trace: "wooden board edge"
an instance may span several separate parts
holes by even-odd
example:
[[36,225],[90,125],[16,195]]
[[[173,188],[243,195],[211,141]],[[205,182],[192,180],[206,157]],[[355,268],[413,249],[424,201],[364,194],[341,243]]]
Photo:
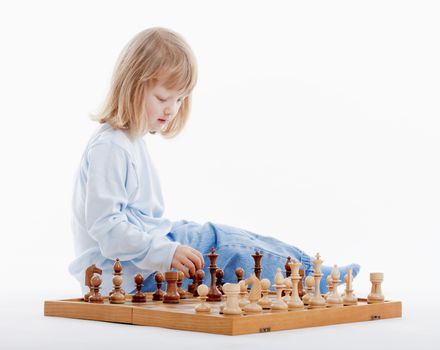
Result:
[[336,309],[328,308],[316,310],[293,311],[279,312],[271,314],[271,318],[266,318],[261,314],[252,315],[251,317],[241,318],[237,318],[233,320],[232,331],[232,335],[239,335],[261,333],[286,330],[317,327],[348,323],[362,322],[402,317],[402,302],[398,301],[388,301],[384,303],[358,305],[354,307],[345,306],[344,309]]
[[304,311],[295,311],[272,313],[270,318],[263,314],[246,317],[234,316],[214,317],[200,313],[179,313],[140,308],[130,305],[96,304],[84,303],[79,298],[57,301],[44,301],[44,316],[50,316],[102,321],[167,328],[176,330],[193,331],[233,336],[238,335],[268,332],[330,325],[402,317],[402,301],[387,301],[383,303],[358,305],[354,308],[345,306],[344,309],[334,309],[328,308],[317,310],[309,310],[304,314],[300,314]]
[[94,304],[64,301],[44,301],[44,316],[48,316],[70,318],[110,322],[131,324],[133,319],[133,306],[117,307],[121,305],[101,304]]
[[200,313],[177,313],[165,311],[156,312],[156,310],[146,309],[138,309],[134,308],[133,313],[133,324],[137,325],[150,326],[173,329],[177,330],[192,331],[224,335],[233,335],[232,327],[233,325],[231,318],[227,317],[214,317]]

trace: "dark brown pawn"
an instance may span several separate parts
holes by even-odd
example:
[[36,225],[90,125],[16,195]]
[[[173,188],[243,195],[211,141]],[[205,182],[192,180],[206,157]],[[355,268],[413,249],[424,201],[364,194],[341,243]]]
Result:
[[196,271],[195,279],[196,283],[196,285],[194,289],[193,294],[194,297],[198,297],[199,295],[197,289],[199,285],[203,284],[204,280],[205,274],[203,270],[200,269]]
[[210,288],[207,296],[207,300],[208,302],[215,301],[221,301],[222,294],[220,292],[217,288],[216,285],[216,270],[217,272],[216,260],[218,256],[219,255],[215,253],[215,249],[211,247],[211,251],[208,255],[208,256],[210,260],[210,265],[209,267],[211,279]]
[[158,271],[155,275],[155,279],[157,288],[153,295],[153,300],[156,301],[162,301],[163,299],[163,295],[164,293],[162,289],[163,277],[163,275],[159,272]]
[[235,271],[235,272],[237,279],[237,283],[238,283],[242,280],[244,279],[244,275],[245,273],[243,269],[244,268],[238,267]]
[[178,294],[179,292],[180,298],[180,299],[184,299],[186,298],[186,294],[184,289],[182,287],[183,282],[184,278],[184,274],[182,271],[178,271],[177,289]]
[[[290,262],[291,264],[291,257],[289,256],[288,255],[287,260],[285,264],[285,274],[286,278],[290,277],[291,273],[291,268],[289,264]],[[281,295],[284,296],[285,296],[285,291],[283,290]]]
[[190,277],[192,281],[192,283],[188,285],[188,293],[194,294],[194,291],[196,287],[197,289],[196,278],[195,274],[191,276]]
[[93,264],[86,269],[85,274],[85,284],[88,288],[89,286],[89,292],[86,293],[83,298],[85,302],[88,302],[89,300],[90,295],[93,293],[93,288],[91,284],[91,279],[92,277],[95,273],[101,275],[102,273],[102,269],[100,269],[94,264]]
[[291,263],[291,257],[289,256],[288,255],[287,260],[285,264],[285,274],[286,278],[289,277],[290,277],[291,273],[291,268],[289,264]]
[[90,282],[93,290],[92,293],[89,298],[89,302],[92,303],[104,303],[104,300],[102,296],[99,291],[100,291],[100,285],[102,284],[102,280],[99,274],[94,274],[92,277]]
[[304,282],[304,270],[300,268],[299,273],[301,277],[301,278],[298,282],[298,294],[301,300],[306,293],[306,291],[304,289],[303,280]]
[[221,292],[219,293],[224,294],[222,288],[222,287],[224,283],[223,279],[224,277],[224,272],[223,270],[219,268],[216,272],[216,283],[217,289]]
[[257,278],[260,279],[261,269],[262,271],[261,264],[261,260],[263,256],[260,252],[256,251],[254,255],[251,256],[255,259],[254,260],[255,264],[254,271]]
[[132,297],[132,302],[135,303],[145,303],[146,301],[146,297],[144,293],[141,292],[144,280],[143,276],[140,274],[136,274],[134,278],[134,281],[136,285],[136,292]]
[[123,282],[122,277],[119,275],[115,275],[112,280],[113,284],[114,290],[113,294],[109,297],[109,302],[112,304],[121,304],[125,303],[125,295],[121,293],[121,286]]
[[163,303],[179,303],[180,297],[179,293],[177,291],[177,287],[178,273],[174,271],[169,271],[164,273],[164,275],[166,283],[167,283],[165,295],[164,293],[163,298]]

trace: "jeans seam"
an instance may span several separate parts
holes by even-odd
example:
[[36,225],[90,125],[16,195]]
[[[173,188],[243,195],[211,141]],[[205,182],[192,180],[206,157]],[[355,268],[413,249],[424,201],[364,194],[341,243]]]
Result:
[[[219,250],[224,247],[236,247],[247,248],[251,250],[257,250],[261,252],[263,252],[269,255],[275,256],[281,259],[286,259],[287,261],[287,256],[285,256],[275,253],[269,251],[264,248],[254,247],[256,248],[246,245],[237,243],[235,244],[231,244],[227,243],[229,244],[225,244],[219,247],[217,247],[218,249]],[[263,253],[263,257],[264,259],[264,255]]]

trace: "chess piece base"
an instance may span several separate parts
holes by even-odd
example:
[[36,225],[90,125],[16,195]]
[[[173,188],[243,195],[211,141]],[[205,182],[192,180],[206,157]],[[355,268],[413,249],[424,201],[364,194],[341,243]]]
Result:
[[271,309],[274,310],[288,310],[288,305],[283,302],[284,303],[280,303],[274,302],[272,305]]
[[248,303],[243,309],[244,312],[249,313],[258,313],[263,311],[261,310],[263,310],[261,306],[255,303]]
[[382,297],[372,297],[369,295],[367,299],[367,303],[369,304],[378,303],[382,303],[384,302],[384,298]]
[[89,296],[89,302],[92,303],[102,303],[100,304],[104,303],[104,299],[101,297],[95,297],[91,296],[90,298]]
[[163,303],[165,303],[178,304],[180,300],[180,299],[173,296],[174,297],[168,298],[165,296],[163,298]]
[[132,301],[134,303],[145,303],[146,301],[146,296],[142,294],[140,295],[135,294],[134,296],[133,294]]
[[209,312],[211,311],[211,307],[207,304],[200,304],[196,306],[195,309],[196,312]]
[[121,294],[117,293],[114,293],[109,299],[110,304],[124,304],[125,302],[125,296]]

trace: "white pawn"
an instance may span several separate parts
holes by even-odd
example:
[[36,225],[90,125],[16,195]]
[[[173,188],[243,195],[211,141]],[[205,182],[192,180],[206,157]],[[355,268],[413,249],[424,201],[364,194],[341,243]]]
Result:
[[277,268],[277,272],[274,280],[275,285],[283,285],[284,283],[284,278],[281,271],[281,268]]
[[282,298],[287,304],[290,300],[291,298],[290,294],[291,295],[293,285],[291,279],[289,278],[285,278],[284,281],[284,285],[286,286],[284,290],[283,290],[285,294],[283,298]]
[[197,291],[199,295],[199,299],[201,300],[201,303],[196,306],[195,309],[196,312],[210,312],[211,310],[211,306],[206,303],[207,295],[209,291],[208,285],[202,284],[198,286]]
[[242,280],[238,283],[239,285],[240,291],[239,296],[240,294],[239,304],[240,308],[242,308],[243,309],[245,305],[249,304],[247,289],[247,285],[245,281],[246,280]]
[[226,301],[225,305],[223,309],[223,314],[240,314],[243,312],[242,311],[239,305],[239,299],[238,299],[240,291],[240,287],[239,284],[227,283],[225,283],[222,288],[223,291],[226,296]]
[[339,295],[337,287],[339,282],[340,282],[340,272],[336,264],[334,266],[331,273],[332,283],[332,290],[329,294],[327,298],[327,301],[328,307],[342,307],[343,305],[343,301],[341,296]]
[[345,293],[343,299],[343,304],[347,306],[353,305],[357,305],[358,300],[357,299],[353,292],[352,285],[352,279],[353,281],[352,274],[352,270],[351,268],[347,268],[346,274],[344,278],[345,285],[346,285]]
[[281,268],[277,268],[277,273],[274,280],[275,284],[274,286],[276,290],[276,299],[273,303],[272,306],[272,310],[287,310],[287,305],[283,300],[281,296],[282,290],[285,288],[283,274],[282,276]]
[[331,274],[327,276],[326,280],[328,291],[325,295],[324,293],[324,298],[327,299],[330,294],[331,294],[333,290],[333,286]]
[[263,279],[261,280],[262,294],[263,295],[262,297],[258,302],[259,305],[264,309],[271,309],[272,303],[268,296],[270,287],[270,280],[268,279]]
[[305,305],[309,305],[310,301],[310,300],[313,296],[313,289],[315,281],[313,276],[307,276],[305,279],[306,290],[306,294],[303,296],[302,300],[304,304]]

